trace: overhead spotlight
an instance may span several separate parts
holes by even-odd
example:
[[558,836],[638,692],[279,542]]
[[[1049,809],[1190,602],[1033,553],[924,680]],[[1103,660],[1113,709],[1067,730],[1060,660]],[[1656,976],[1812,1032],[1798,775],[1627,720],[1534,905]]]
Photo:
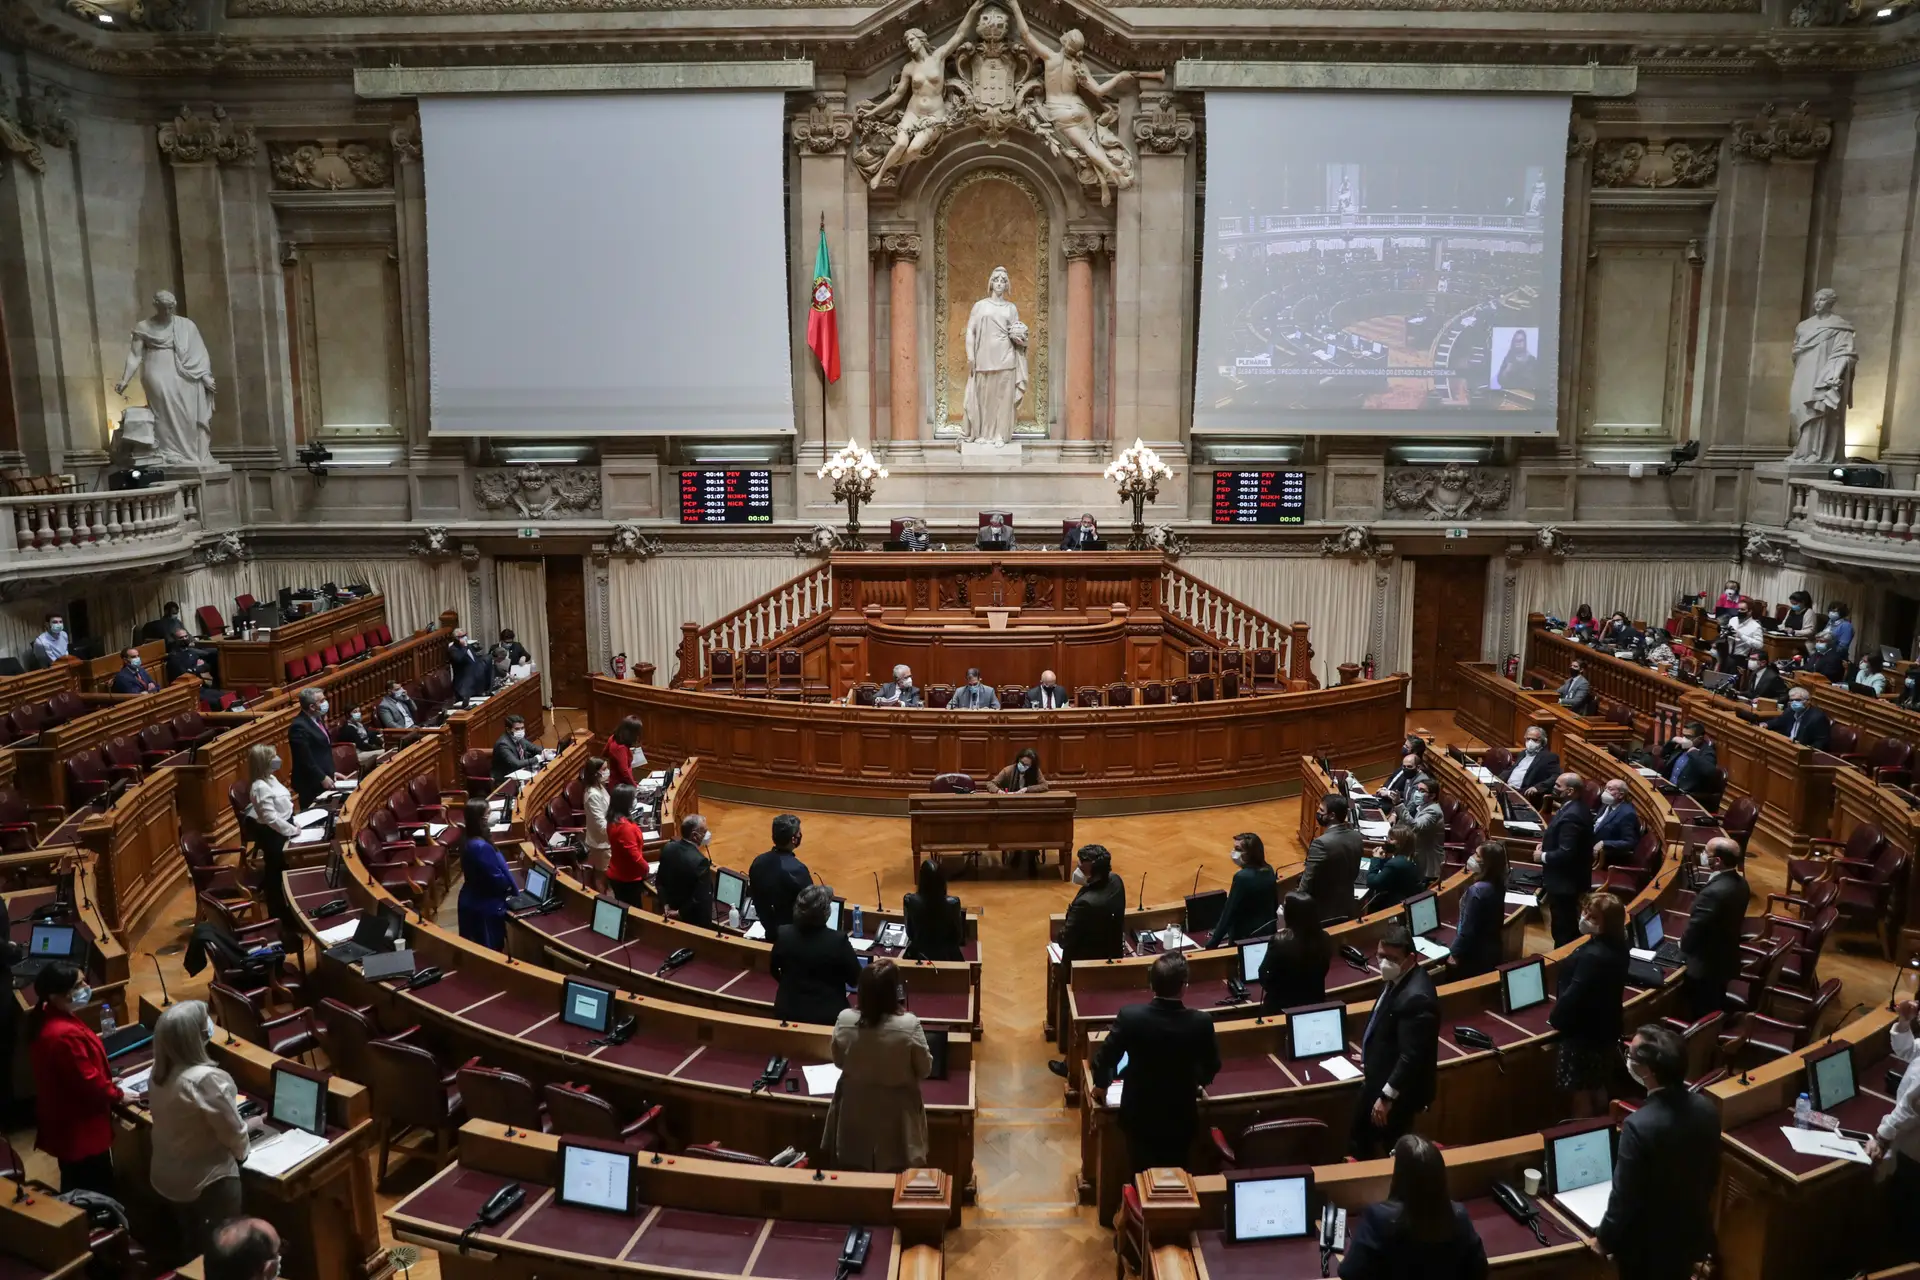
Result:
[[1690,440],[1670,451],[1669,461],[1658,468],[1658,474],[1665,476],[1672,476],[1683,466],[1696,460],[1699,453],[1699,444],[1697,440]]
[[321,443],[315,442],[305,446],[298,451],[297,458],[317,481],[324,482],[328,474],[325,464],[333,459],[333,454]]

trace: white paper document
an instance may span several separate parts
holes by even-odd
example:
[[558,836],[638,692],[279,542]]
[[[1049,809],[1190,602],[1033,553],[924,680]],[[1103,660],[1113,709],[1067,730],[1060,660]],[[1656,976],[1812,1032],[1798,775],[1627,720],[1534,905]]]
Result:
[[303,830],[289,839],[287,843],[291,846],[309,845],[324,840],[326,833],[323,827],[311,827]]
[[131,1095],[143,1095],[148,1092],[151,1070],[151,1063],[119,1079],[118,1084],[125,1093]]
[[1373,822],[1361,821],[1358,825],[1360,832],[1365,840],[1381,841],[1386,839],[1389,833],[1391,824],[1387,822]]
[[316,936],[324,947],[332,947],[350,940],[358,929],[359,923],[357,918],[318,932]]
[[1782,1126],[1782,1131],[1794,1151],[1800,1154],[1831,1159],[1840,1159],[1864,1164],[1870,1163],[1863,1147],[1859,1142],[1829,1131]]
[[1635,766],[1635,772],[1643,778],[1659,780],[1661,776],[1657,771],[1641,766]]
[[448,829],[450,824],[444,823],[430,823],[426,824],[428,834],[430,838],[437,838]]
[[490,825],[489,829],[491,834],[505,834],[511,831],[511,823],[495,823]]
[[1597,1231],[1606,1211],[1611,1196],[1612,1186],[1611,1179],[1555,1195],[1554,1200],[1591,1231]]
[[269,1176],[280,1176],[328,1146],[327,1140],[302,1130],[287,1130],[274,1137],[252,1146],[243,1166],[252,1171]]
[[1059,964],[1063,962],[1063,950],[1058,942],[1049,942],[1047,949],[1048,956],[1050,963]]
[[841,1069],[831,1063],[803,1065],[802,1072],[808,1094],[812,1096],[826,1096],[833,1094],[841,1074]]
[[1423,959],[1434,960],[1442,959],[1450,955],[1450,949],[1423,937],[1415,937],[1413,940],[1415,949]]
[[511,772],[508,776],[509,778],[523,782],[530,780],[535,776],[533,771],[525,769],[519,769]]
[[1505,819],[1502,824],[1505,831],[1538,834],[1544,830],[1540,823],[1516,819]]
[[1105,1101],[1108,1107],[1118,1107],[1121,1103],[1123,1095],[1124,1081],[1117,1079],[1110,1083],[1106,1090]]
[[760,921],[756,920],[744,932],[744,937],[750,940],[758,940],[763,941],[767,938],[764,926]]
[[295,815],[294,820],[295,825],[304,828],[323,822],[329,814],[325,808],[313,808],[301,812]]
[[851,947],[858,953],[864,953],[873,947],[874,939],[858,938],[852,938],[848,940]]
[[1513,891],[1506,891],[1503,896],[1504,903],[1509,906],[1536,906],[1539,900],[1535,894]]
[[1358,1078],[1364,1073],[1344,1056],[1337,1054],[1316,1060],[1322,1069],[1337,1080],[1344,1081]]
[[356,790],[360,781],[356,778],[336,778],[330,790],[345,792]]
[[1655,951],[1649,949],[1635,948],[1629,947],[1630,958],[1645,962],[1653,962],[1656,957]]
[[1490,783],[1496,780],[1496,775],[1483,766],[1477,765],[1468,766],[1468,771],[1472,777],[1483,783]]

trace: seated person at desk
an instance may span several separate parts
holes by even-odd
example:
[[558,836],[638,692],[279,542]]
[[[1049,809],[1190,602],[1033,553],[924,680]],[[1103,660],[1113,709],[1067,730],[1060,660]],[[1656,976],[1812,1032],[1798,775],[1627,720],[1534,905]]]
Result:
[[1090,513],[1083,513],[1078,524],[1066,532],[1058,547],[1063,550],[1078,550],[1087,548],[1100,539],[1096,521]]
[[1616,650],[1631,650],[1643,642],[1643,638],[1624,611],[1615,611],[1610,617],[1600,637],[1604,647]]
[[778,984],[774,1005],[775,1016],[789,1021],[833,1025],[847,1007],[846,990],[857,985],[862,974],[858,958],[845,933],[827,927],[834,892],[826,885],[809,885],[797,897],[791,922],[782,926],[775,937],[768,970]]
[[837,1167],[895,1174],[927,1163],[927,1124],[920,1084],[932,1071],[932,1055],[918,1018],[904,1009],[901,975],[894,961],[879,957],[858,974],[857,1009],[842,1009],[834,1023],[831,1059],[841,1071],[826,1118],[823,1143]]
[[1377,965],[1383,984],[1361,1038],[1363,1083],[1357,1098],[1351,1127],[1351,1153],[1362,1159],[1373,1158],[1412,1128],[1416,1115],[1433,1101],[1436,1089],[1440,1006],[1432,977],[1419,965],[1411,934],[1403,924],[1387,927],[1377,945]]
[[1718,768],[1716,750],[1707,738],[1704,725],[1697,721],[1689,721],[1683,727],[1682,733],[1670,741],[1666,755],[1667,781],[1681,793],[1696,797],[1710,788]]
[[1001,710],[1001,705],[996,691],[982,680],[979,668],[968,668],[965,683],[953,692],[947,706],[947,710]]
[[1314,900],[1303,893],[1289,893],[1281,904],[1282,927],[1274,936],[1264,956],[1259,973],[1263,1012],[1270,1013],[1326,1001],[1326,980],[1335,944],[1320,922]]
[[491,687],[492,667],[487,655],[475,644],[465,630],[457,631],[448,649],[448,659],[453,671],[453,693],[456,701],[484,696]]
[[1881,656],[1876,652],[1870,652],[1863,656],[1852,677],[1852,684],[1856,691],[1863,691],[1875,697],[1883,696],[1887,692],[1888,680]]
[[1560,759],[1556,753],[1548,749],[1545,731],[1537,725],[1526,730],[1521,754],[1516,759],[1504,782],[1531,802],[1538,804],[1552,786],[1560,771]]
[[1390,799],[1396,803],[1403,800],[1412,786],[1420,782],[1431,782],[1425,770],[1422,755],[1409,751],[1403,756],[1400,767],[1376,793],[1377,798]]
[[1595,1237],[1600,1249],[1616,1263],[1621,1280],[1686,1280],[1715,1247],[1713,1219],[1722,1147],[1718,1106],[1709,1098],[1689,1091],[1685,1078],[1686,1054],[1679,1035],[1658,1024],[1646,1024],[1637,1030],[1627,1052],[1628,1075],[1648,1091],[1644,1103],[1621,1123],[1610,1198]]
[[234,1218],[214,1229],[211,1244],[204,1255],[203,1272],[206,1280],[276,1280],[280,1273],[280,1238],[275,1228],[262,1218]]
[[214,682],[213,669],[204,655],[207,651],[191,646],[184,634],[167,637],[165,668],[167,682],[170,683],[181,676],[191,674],[200,680],[203,686],[210,687]]
[[713,870],[709,854],[710,832],[706,818],[692,813],[681,820],[678,838],[665,844],[659,852],[654,887],[663,907],[683,922],[700,926],[712,923],[713,899]]
[[146,1100],[152,1120],[150,1177],[154,1190],[173,1207],[180,1220],[181,1237],[189,1253],[202,1254],[210,1246],[214,1229],[243,1212],[239,1162],[247,1157],[251,1137],[264,1127],[264,1115],[241,1118],[237,1090],[229,1073],[214,1065],[206,1048],[212,1031],[206,1003],[187,999],[167,1007],[160,1015],[153,1032],[153,1057]]
[[1603,1115],[1608,1103],[1608,1089],[1622,1033],[1622,1012],[1629,962],[1625,907],[1614,895],[1603,892],[1592,895],[1584,904],[1579,929],[1587,941],[1573,950],[1559,969],[1556,1000],[1548,1023],[1561,1034],[1555,1078],[1559,1088],[1570,1094],[1573,1117]]
[[1577,607],[1568,624],[1568,635],[1578,641],[1584,642],[1597,634],[1598,624],[1592,612],[1591,605],[1582,604]]
[[908,517],[901,522],[900,542],[906,551],[922,552],[930,550],[932,546],[931,534],[924,520],[918,518]]
[[1414,842],[1413,858],[1424,878],[1432,881],[1440,877],[1444,860],[1445,818],[1438,802],[1436,789],[1430,781],[1421,781],[1413,786],[1396,812],[1396,822],[1410,829]]
[[1449,1198],[1446,1167],[1440,1150],[1425,1138],[1409,1133],[1393,1144],[1393,1171],[1386,1201],[1366,1207],[1354,1220],[1349,1243],[1337,1273],[1341,1280],[1484,1280],[1490,1270],[1485,1248],[1464,1206]]
[[1823,634],[1815,638],[1812,644],[1813,654],[1806,662],[1804,670],[1818,674],[1833,684],[1844,684],[1847,664],[1844,654],[1836,649],[1830,637]]
[[1473,881],[1462,894],[1454,942],[1450,954],[1450,981],[1492,972],[1502,962],[1502,930],[1506,909],[1505,896],[1509,862],[1504,841],[1485,841],[1468,859],[1466,869]]
[[986,784],[986,790],[996,793],[1021,792],[1027,791],[1042,792],[1049,790],[1049,785],[1043,777],[1037,754],[1033,748],[1023,748],[1017,753],[1013,762],[1005,767]]
[[81,969],[63,961],[53,961],[40,970],[33,983],[37,1006],[25,1019],[37,1104],[36,1148],[58,1162],[61,1191],[85,1190],[115,1197],[112,1109],[124,1099],[113,1080],[102,1040],[76,1013],[92,1001],[92,992]]
[[1786,697],[1789,685],[1776,667],[1759,652],[1748,656],[1746,695],[1750,700],[1769,699],[1777,701]]
[[1043,670],[1038,684],[1028,691],[1025,702],[1028,709],[1059,709],[1067,707],[1069,703],[1068,693],[1063,687],[1057,684],[1054,671]]
[[1213,1020],[1205,1011],[1186,1008],[1182,998],[1190,970],[1185,955],[1176,951],[1158,956],[1150,968],[1151,1002],[1121,1007],[1108,1036],[1094,1055],[1092,1066],[1094,1085],[1104,1095],[1123,1057],[1128,1061],[1122,1084],[1118,1123],[1126,1142],[1129,1170],[1133,1173],[1156,1167],[1186,1168],[1199,1127],[1198,1092],[1218,1074],[1221,1063]]
[[1665,628],[1655,627],[1649,633],[1645,659],[1648,664],[1657,668],[1670,667],[1678,660],[1672,648],[1672,636]]
[[1920,668],[1910,667],[1903,673],[1903,692],[1895,704],[1901,708],[1908,710],[1920,710]]
[[118,694],[137,694],[157,691],[160,686],[144,668],[143,659],[137,649],[129,648],[123,652],[123,666],[113,677],[110,688],[111,692]]
[[489,838],[491,823],[487,800],[478,796],[467,799],[463,811],[464,839],[461,846],[463,881],[458,900],[458,924],[460,937],[498,951],[505,951],[507,900],[521,889],[505,858]]
[[988,524],[980,526],[977,538],[977,549],[1014,550],[1016,545],[1013,530],[1007,525],[1003,516],[997,512],[990,516]]
[[902,910],[907,937],[904,957],[911,960],[958,961],[963,960],[964,913],[959,899],[948,894],[946,876],[937,858],[927,857],[918,867],[916,891],[903,897]]
[[1741,594],[1739,581],[1730,579],[1715,601],[1712,610],[1714,617],[1722,618],[1735,613],[1744,598]]
[[45,668],[69,656],[70,652],[70,642],[63,616],[58,614],[47,615],[44,630],[32,641],[29,667],[35,669]]
[[1267,936],[1274,931],[1276,920],[1277,876],[1266,857],[1262,838],[1256,833],[1246,832],[1235,835],[1230,856],[1237,869],[1232,876],[1227,899],[1218,922],[1205,944],[1208,948],[1224,946],[1245,939]]
[[328,701],[318,688],[305,688],[299,694],[300,711],[289,727],[289,743],[292,754],[292,774],[293,788],[303,808],[312,806],[334,783],[331,737],[324,720],[329,707]]
[[773,819],[771,827],[772,848],[756,857],[750,864],[748,874],[748,894],[769,942],[777,936],[779,928],[792,920],[795,900],[801,892],[813,882],[811,872],[795,855],[802,841],[801,821],[796,815],[782,814]]
[[1359,914],[1366,914],[1400,904],[1424,890],[1426,881],[1414,856],[1415,844],[1414,832],[1408,826],[1396,822],[1389,830],[1383,855],[1376,859],[1367,874],[1367,895]]
[[376,764],[387,754],[381,738],[374,730],[365,724],[363,712],[357,707],[349,711],[347,719],[334,734],[336,742],[353,746],[356,753],[356,762],[362,772]]
[[531,771],[541,762],[541,749],[527,739],[524,717],[512,713],[504,719],[504,731],[493,747],[492,756],[492,778],[496,788],[516,771]]
[[403,683],[395,680],[389,687],[376,708],[376,716],[382,731],[409,730],[418,726],[418,708],[407,692]]
[[532,660],[531,654],[516,638],[515,632],[511,629],[502,629],[499,634],[499,646],[505,650],[509,667],[529,664]]
[[1792,741],[1823,751],[1828,748],[1831,738],[1832,722],[1823,710],[1812,704],[1809,691],[1797,686],[1788,694],[1786,709],[1779,715],[1765,722],[1765,728],[1785,735]]
[[1620,865],[1630,858],[1643,832],[1637,812],[1628,801],[1628,787],[1622,779],[1611,779],[1601,789],[1599,813],[1595,816],[1593,828],[1594,839],[1593,852],[1603,865]]
[[1778,622],[1777,629],[1785,635],[1802,639],[1811,637],[1817,629],[1818,617],[1812,610],[1813,599],[1808,592],[1801,590],[1790,594],[1788,598],[1788,609]]
[[878,707],[896,707],[917,708],[924,707],[924,700],[920,690],[915,686],[910,668],[903,663],[893,667],[891,681],[880,686],[876,694],[874,705]]
[[1591,685],[1584,673],[1584,662],[1577,657],[1569,662],[1569,676],[1559,688],[1556,695],[1560,706],[1583,714],[1592,698]]

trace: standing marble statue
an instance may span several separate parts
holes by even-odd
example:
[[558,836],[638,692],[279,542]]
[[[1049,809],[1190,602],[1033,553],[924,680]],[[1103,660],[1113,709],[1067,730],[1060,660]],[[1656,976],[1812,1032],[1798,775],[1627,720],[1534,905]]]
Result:
[[998,447],[1011,441],[1019,404],[1028,385],[1029,373],[1026,352],[1029,332],[1008,296],[1010,276],[1004,267],[995,267],[989,277],[989,295],[973,304],[965,334],[965,348],[970,370],[964,394],[962,441],[989,442]]
[[870,188],[878,190],[890,171],[910,165],[938,142],[949,125],[946,102],[947,61],[969,32],[986,0],[975,0],[946,44],[934,48],[925,32],[917,28],[907,30],[905,39],[910,55],[893,90],[885,98],[859,105],[854,113],[859,121],[884,113],[904,103],[892,145],[870,178]]
[[1815,294],[1812,315],[1797,325],[1793,347],[1793,376],[1790,396],[1797,441],[1788,462],[1837,463],[1844,458],[1846,441],[1846,411],[1851,405],[1853,380],[1857,354],[1854,324],[1833,313],[1836,293],[1824,287]]
[[138,372],[154,422],[154,447],[164,464],[199,466],[216,466],[210,447],[215,388],[207,348],[195,323],[177,313],[177,298],[165,289],[154,295],[154,315],[135,324],[122,376],[113,390],[122,395]]

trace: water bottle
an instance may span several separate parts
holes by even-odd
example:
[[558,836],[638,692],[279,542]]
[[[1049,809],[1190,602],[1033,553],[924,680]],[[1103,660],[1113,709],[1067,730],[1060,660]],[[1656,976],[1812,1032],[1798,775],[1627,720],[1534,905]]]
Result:
[[858,938],[863,937],[863,916],[862,907],[855,904],[852,908],[852,922],[851,937]]
[[729,913],[728,918],[730,927],[735,930],[742,930],[742,919],[740,910],[736,907],[729,907]]
[[100,1016],[100,1035],[104,1038],[113,1034],[117,1028],[117,1021],[111,1006],[103,1003]]
[[1805,1130],[1811,1127],[1810,1119],[1812,1112],[1809,1095],[1803,1092],[1798,1095],[1794,1110],[1794,1123],[1796,1128]]

